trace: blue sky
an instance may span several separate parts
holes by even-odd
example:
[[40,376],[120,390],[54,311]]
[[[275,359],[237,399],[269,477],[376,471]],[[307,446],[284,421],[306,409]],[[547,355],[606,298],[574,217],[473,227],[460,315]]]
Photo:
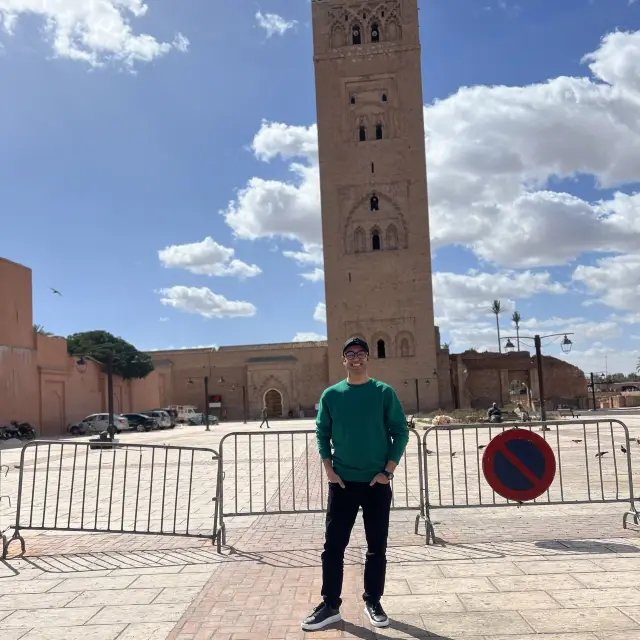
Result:
[[[59,335],[100,328],[122,336],[142,349],[277,342],[323,335],[319,219],[310,2],[278,1],[147,0],[101,0],[88,9],[81,0],[61,0],[76,29],[66,34],[58,14],[42,15],[36,0],[0,0],[0,145],[0,255],[34,269],[34,321]],[[569,358],[587,370],[633,370],[640,345],[640,295],[636,275],[640,266],[640,94],[640,3],[612,0],[420,0],[436,310],[443,337],[455,349],[496,347],[495,324],[486,309],[498,298],[507,311],[500,320],[506,334],[512,333],[509,313],[516,307],[526,320],[522,333],[574,331],[575,351]],[[558,345],[549,344],[547,354],[560,355]]]

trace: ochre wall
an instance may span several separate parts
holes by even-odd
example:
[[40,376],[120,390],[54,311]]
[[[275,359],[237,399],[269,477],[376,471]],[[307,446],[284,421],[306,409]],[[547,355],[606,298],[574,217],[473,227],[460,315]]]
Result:
[[[26,421],[36,428],[39,437],[51,437],[64,434],[69,423],[81,419],[89,414],[107,410],[106,393],[106,378],[99,364],[87,359],[86,371],[79,374],[75,359],[68,356],[66,339],[57,337],[49,337],[36,333],[33,328],[31,294],[31,269],[0,258],[0,426],[8,424],[11,420]],[[154,372],[144,380],[126,381],[114,376],[115,411],[129,412],[154,409],[160,405],[158,375]]]

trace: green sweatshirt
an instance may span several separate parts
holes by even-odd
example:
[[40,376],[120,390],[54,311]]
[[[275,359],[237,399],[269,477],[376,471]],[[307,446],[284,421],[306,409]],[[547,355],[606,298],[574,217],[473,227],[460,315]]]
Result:
[[318,447],[322,460],[331,459],[336,472],[344,481],[359,482],[369,482],[384,469],[389,460],[399,463],[408,441],[409,434],[403,409],[393,388],[382,382],[370,378],[366,384],[353,385],[344,380],[325,390],[321,397],[316,422],[316,432]]

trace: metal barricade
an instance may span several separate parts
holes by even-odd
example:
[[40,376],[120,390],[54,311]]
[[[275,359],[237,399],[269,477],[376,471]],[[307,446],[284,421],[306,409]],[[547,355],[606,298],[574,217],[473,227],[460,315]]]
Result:
[[23,555],[27,547],[20,531],[29,529],[181,536],[216,539],[218,532],[219,485],[217,485],[219,456],[214,449],[163,445],[118,443],[111,447],[102,447],[90,442],[33,441],[26,444],[21,451],[17,494],[16,517],[13,536],[3,543],[2,558],[6,558],[10,544],[15,540],[20,541]]
[[[326,508],[326,477],[317,449],[315,430],[264,431],[260,432],[233,432],[224,436],[219,444],[220,460],[218,484],[220,488],[220,536],[218,540],[218,551],[226,541],[226,531],[225,518],[232,517],[324,512]],[[415,532],[418,532],[420,519],[425,517],[422,459],[420,436],[410,429],[408,443],[393,481],[392,510],[416,510]]]
[[10,511],[11,507],[11,496],[5,479],[7,478],[10,468],[3,460],[3,451],[0,449],[0,543],[4,547],[7,543],[6,532],[12,527],[8,526],[9,520],[13,515]]
[[435,543],[435,532],[431,516],[432,510],[444,508],[448,509],[517,506],[522,504],[508,500],[496,494],[485,480],[482,469],[483,450],[493,437],[507,430],[518,427],[537,431],[552,448],[556,462],[556,473],[553,483],[544,494],[526,505],[560,505],[629,502],[629,510],[623,515],[623,527],[626,528],[628,516],[638,525],[640,516],[635,505],[628,427],[621,420],[578,420],[528,423],[447,425],[434,426],[427,429],[422,440],[425,476],[425,525],[426,544]]

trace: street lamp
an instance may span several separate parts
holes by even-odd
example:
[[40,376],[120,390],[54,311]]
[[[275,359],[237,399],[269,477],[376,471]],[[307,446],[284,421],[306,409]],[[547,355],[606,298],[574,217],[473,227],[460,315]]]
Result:
[[510,339],[507,339],[507,341],[505,345],[505,351],[509,353],[511,353],[515,350],[515,346],[511,341]]
[[243,405],[243,420],[244,424],[247,424],[247,400],[246,387],[244,384],[240,385],[233,384],[231,388],[232,392],[236,390],[237,386],[241,386],[242,390],[243,398],[242,397]]
[[566,334],[561,344],[561,348],[564,353],[567,354],[571,351],[573,343],[572,342],[568,337]]
[[[209,412],[209,391],[208,387],[209,381],[209,376],[204,376],[203,378],[197,377],[198,380],[202,379],[204,382],[205,408],[205,421],[206,431],[210,431]],[[190,377],[187,382],[187,386],[194,386],[194,378]]]
[[[536,356],[540,402],[540,409],[541,419],[544,423],[546,420],[545,397],[542,358],[542,339],[556,338],[564,336],[560,346],[565,355],[571,351],[573,343],[568,337],[574,333],[560,333],[541,336],[537,334],[533,337],[527,336],[519,336],[520,340],[531,339],[534,341]],[[504,350],[513,350],[513,346],[512,339],[518,339],[515,337],[503,337],[507,342]]]
[[[437,371],[434,367],[432,378],[415,378],[413,379],[415,387],[416,403],[416,413],[420,413],[419,380],[423,380],[428,388],[430,385],[432,380],[437,380]],[[404,380],[404,386],[408,386],[409,382],[408,380]]]

